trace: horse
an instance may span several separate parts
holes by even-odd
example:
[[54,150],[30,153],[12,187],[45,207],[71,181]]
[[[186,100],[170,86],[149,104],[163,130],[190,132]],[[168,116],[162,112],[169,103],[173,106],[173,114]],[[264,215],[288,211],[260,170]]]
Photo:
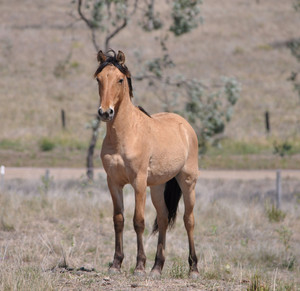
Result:
[[125,64],[125,56],[123,52],[110,50],[104,54],[101,50],[97,53],[98,67],[94,75],[98,83],[100,102],[98,113],[101,120],[106,123],[106,135],[103,141],[100,157],[107,176],[107,182],[113,202],[113,217],[115,236],[115,249],[113,261],[109,269],[110,274],[120,273],[124,256],[123,247],[124,209],[122,188],[127,184],[131,184],[135,194],[135,205],[133,223],[137,239],[137,251],[135,275],[145,275],[146,257],[143,244],[143,234],[145,226],[144,216],[146,197],[146,188],[150,186],[151,199],[157,213],[153,228],[153,233],[158,232],[158,238],[155,262],[149,275],[155,278],[160,278],[165,260],[166,234],[167,228],[174,224],[180,197],[183,196],[184,204],[184,224],[187,232],[189,247],[189,275],[194,278],[198,277],[197,258],[194,243],[194,217],[193,210],[195,202],[195,187],[198,176],[198,142],[196,133],[188,122],[179,115],[172,113],[158,113],[150,116],[144,109],[135,106],[132,101],[132,85],[130,72]]

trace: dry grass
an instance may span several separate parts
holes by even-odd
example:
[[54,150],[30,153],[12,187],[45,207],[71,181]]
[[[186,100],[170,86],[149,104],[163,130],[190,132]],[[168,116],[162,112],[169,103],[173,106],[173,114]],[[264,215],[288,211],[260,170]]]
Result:
[[[199,263],[200,279],[191,281],[187,276],[188,266],[187,262],[188,246],[182,219],[183,206],[181,201],[176,227],[167,234],[167,258],[162,279],[157,281],[146,278],[136,278],[131,274],[135,265],[136,247],[136,239],[132,224],[134,198],[130,188],[125,188],[125,221],[124,244],[125,257],[121,276],[108,276],[107,269],[113,255],[114,243],[113,223],[111,218],[112,210],[110,197],[106,190],[104,178],[100,176],[93,185],[86,184],[84,180],[59,182],[53,181],[48,185],[40,180],[25,181],[19,180],[6,181],[5,187],[0,191],[0,290],[129,290],[133,288],[139,290],[246,290],[256,290],[253,286],[265,287],[271,290],[297,290],[300,286],[300,238],[299,234],[300,220],[299,210],[300,182],[295,180],[287,180],[283,182],[283,212],[287,215],[279,222],[273,222],[269,220],[266,202],[272,203],[274,185],[273,181],[242,181],[200,180],[197,187],[197,203],[195,209],[196,224],[195,234]],[[146,210],[145,249],[147,254],[147,273],[154,262],[156,238],[149,235],[155,215],[154,209],[148,196]]]

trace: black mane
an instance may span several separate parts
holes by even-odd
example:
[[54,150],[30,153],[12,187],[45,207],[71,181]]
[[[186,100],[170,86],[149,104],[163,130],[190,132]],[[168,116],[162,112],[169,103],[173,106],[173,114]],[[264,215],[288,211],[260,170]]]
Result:
[[[131,79],[131,74],[126,65],[121,65],[118,61],[116,57],[116,54],[114,50],[110,49],[105,55],[107,57],[105,61],[101,63],[100,64],[95,73],[94,76],[95,77],[108,65],[112,65],[119,69],[119,71],[126,75],[129,87],[129,91],[130,97],[134,97],[133,96],[132,90],[133,91]],[[112,55],[108,53],[113,53],[113,55]]]
[[141,111],[149,117],[151,118],[151,116],[143,107],[139,106],[137,106],[140,111]]

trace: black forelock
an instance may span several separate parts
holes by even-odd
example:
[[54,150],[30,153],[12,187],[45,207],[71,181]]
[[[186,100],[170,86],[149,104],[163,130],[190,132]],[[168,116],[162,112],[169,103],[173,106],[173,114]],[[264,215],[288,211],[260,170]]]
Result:
[[[118,61],[116,57],[116,52],[111,49],[105,54],[107,58],[105,61],[101,63],[94,74],[94,78],[95,77],[108,65],[112,65],[119,69],[120,72],[124,74],[127,78],[129,89],[130,98],[131,97],[133,97],[132,91],[133,91],[131,79],[131,74],[126,65],[121,65]],[[108,54],[112,51],[113,55]]]

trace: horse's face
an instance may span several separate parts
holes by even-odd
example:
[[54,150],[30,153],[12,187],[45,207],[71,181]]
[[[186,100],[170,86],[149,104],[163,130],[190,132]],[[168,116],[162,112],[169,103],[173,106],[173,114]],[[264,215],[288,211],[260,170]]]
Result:
[[96,71],[95,77],[98,83],[99,88],[100,104],[98,111],[99,116],[102,121],[110,121],[115,117],[115,112],[123,98],[129,90],[127,78],[129,77],[124,74],[126,73],[130,74],[125,65],[124,67],[125,59],[125,55],[120,50],[114,58],[108,56],[99,51],[97,58],[100,64],[100,69],[103,64],[104,68]]
[[124,94],[125,90],[125,84],[126,76],[119,71],[116,67],[112,65],[107,65],[96,77],[99,87],[100,102],[100,106],[98,110],[98,113],[102,121],[109,121],[114,118],[115,110],[122,98]]

